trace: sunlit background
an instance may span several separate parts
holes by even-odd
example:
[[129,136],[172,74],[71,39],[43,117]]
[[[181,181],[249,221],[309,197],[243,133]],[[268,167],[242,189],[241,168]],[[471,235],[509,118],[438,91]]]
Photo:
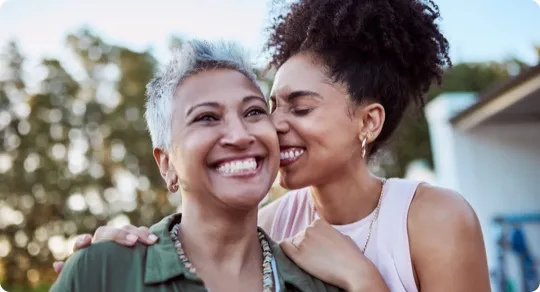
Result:
[[[272,83],[272,74],[263,72],[266,59],[260,53],[266,36],[265,31],[272,8],[267,0],[197,0],[166,1],[118,0],[114,1],[50,0],[0,0],[0,268],[0,286],[9,291],[46,291],[56,277],[51,267],[54,260],[62,260],[70,255],[74,237],[105,224],[120,226],[128,223],[148,226],[172,212],[181,203],[177,194],[168,194],[154,163],[142,113],[145,86],[160,62],[167,60],[171,48],[191,37],[239,41],[252,51],[261,85],[267,91]],[[393,142],[373,163],[373,170],[384,176],[405,176],[456,189],[474,206],[481,220],[487,246],[494,291],[526,291],[529,283],[538,283],[540,252],[540,195],[537,185],[540,163],[540,5],[533,0],[437,0],[443,19],[440,24],[451,45],[451,55],[455,67],[447,72],[443,86],[428,93],[429,102],[425,112],[407,117]],[[278,197],[285,191],[276,185],[264,203]]]

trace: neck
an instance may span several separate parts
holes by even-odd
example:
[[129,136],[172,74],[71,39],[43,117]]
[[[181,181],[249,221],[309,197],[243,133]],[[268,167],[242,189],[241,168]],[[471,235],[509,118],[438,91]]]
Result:
[[262,253],[257,230],[257,209],[244,212],[233,212],[218,208],[211,208],[208,203],[203,208],[200,202],[192,201],[190,196],[185,195],[183,199],[182,210],[182,220],[180,224],[179,237],[188,258],[198,271],[205,270],[209,267],[218,270],[225,271],[229,274],[240,276],[250,269],[260,269],[262,262]]
[[312,193],[313,199],[317,213],[323,219],[333,225],[343,225],[352,223],[358,221],[367,216],[376,208],[381,192],[381,179],[376,177],[370,173],[367,165],[362,164],[359,166],[357,165],[337,174],[323,184],[312,186]]

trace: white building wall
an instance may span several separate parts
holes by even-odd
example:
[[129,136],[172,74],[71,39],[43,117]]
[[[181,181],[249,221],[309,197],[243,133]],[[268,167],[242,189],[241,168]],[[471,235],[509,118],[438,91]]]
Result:
[[[458,132],[442,119],[443,113],[451,113],[458,102],[447,101],[453,96],[440,96],[434,105],[430,104],[426,109],[432,141],[436,178],[436,184],[458,190],[477,212],[483,230],[490,269],[496,269],[496,232],[492,223],[495,216],[503,214],[521,214],[531,212],[540,212],[540,123],[518,124],[507,125],[501,124],[481,125],[467,132]],[[540,263],[540,222],[525,228],[529,248],[533,250],[536,260]],[[509,254],[508,270],[511,278],[515,280],[518,290],[521,291],[521,276],[517,263],[517,259]],[[461,105],[467,99],[462,96]]]

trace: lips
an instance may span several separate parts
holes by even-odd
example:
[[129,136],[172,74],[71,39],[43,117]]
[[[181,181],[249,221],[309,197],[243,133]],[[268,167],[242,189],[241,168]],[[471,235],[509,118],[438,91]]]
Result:
[[280,162],[281,166],[284,166],[289,165],[297,160],[305,153],[305,149],[304,148],[296,147],[284,147],[286,148],[281,148],[280,155]]

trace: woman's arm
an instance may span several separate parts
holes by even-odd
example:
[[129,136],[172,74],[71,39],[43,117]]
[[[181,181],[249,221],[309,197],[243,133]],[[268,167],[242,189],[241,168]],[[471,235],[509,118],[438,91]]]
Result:
[[[110,226],[100,226],[95,232],[93,236],[89,234],[83,234],[78,236],[74,244],[73,249],[74,252],[88,247],[97,242],[109,241],[113,241],[118,244],[125,246],[133,246],[138,242],[147,245],[153,245],[157,240],[157,236],[151,233],[147,227],[136,227],[131,225],[127,225],[121,228],[118,228]],[[65,263],[61,261],[53,263],[53,270],[58,274],[63,270]]]
[[411,255],[416,278],[419,291],[435,291],[439,292],[450,291],[472,291],[476,292],[491,291],[485,248],[481,228],[477,217],[471,206],[458,194],[452,191],[427,185],[420,185],[409,210],[408,227]]
[[[131,225],[127,225],[121,228],[118,228],[110,226],[100,226],[95,232],[93,236],[90,234],[83,234],[78,236],[73,248],[74,251],[80,250],[88,247],[94,243],[104,241],[113,241],[124,246],[133,246],[138,242],[147,245],[155,244],[157,237],[151,233],[147,227],[136,227]],[[277,209],[279,205],[279,198],[264,207],[259,211],[258,218],[258,225],[268,233],[271,231],[272,226]],[[61,272],[65,263],[60,261],[53,264],[53,268],[58,275]]]

